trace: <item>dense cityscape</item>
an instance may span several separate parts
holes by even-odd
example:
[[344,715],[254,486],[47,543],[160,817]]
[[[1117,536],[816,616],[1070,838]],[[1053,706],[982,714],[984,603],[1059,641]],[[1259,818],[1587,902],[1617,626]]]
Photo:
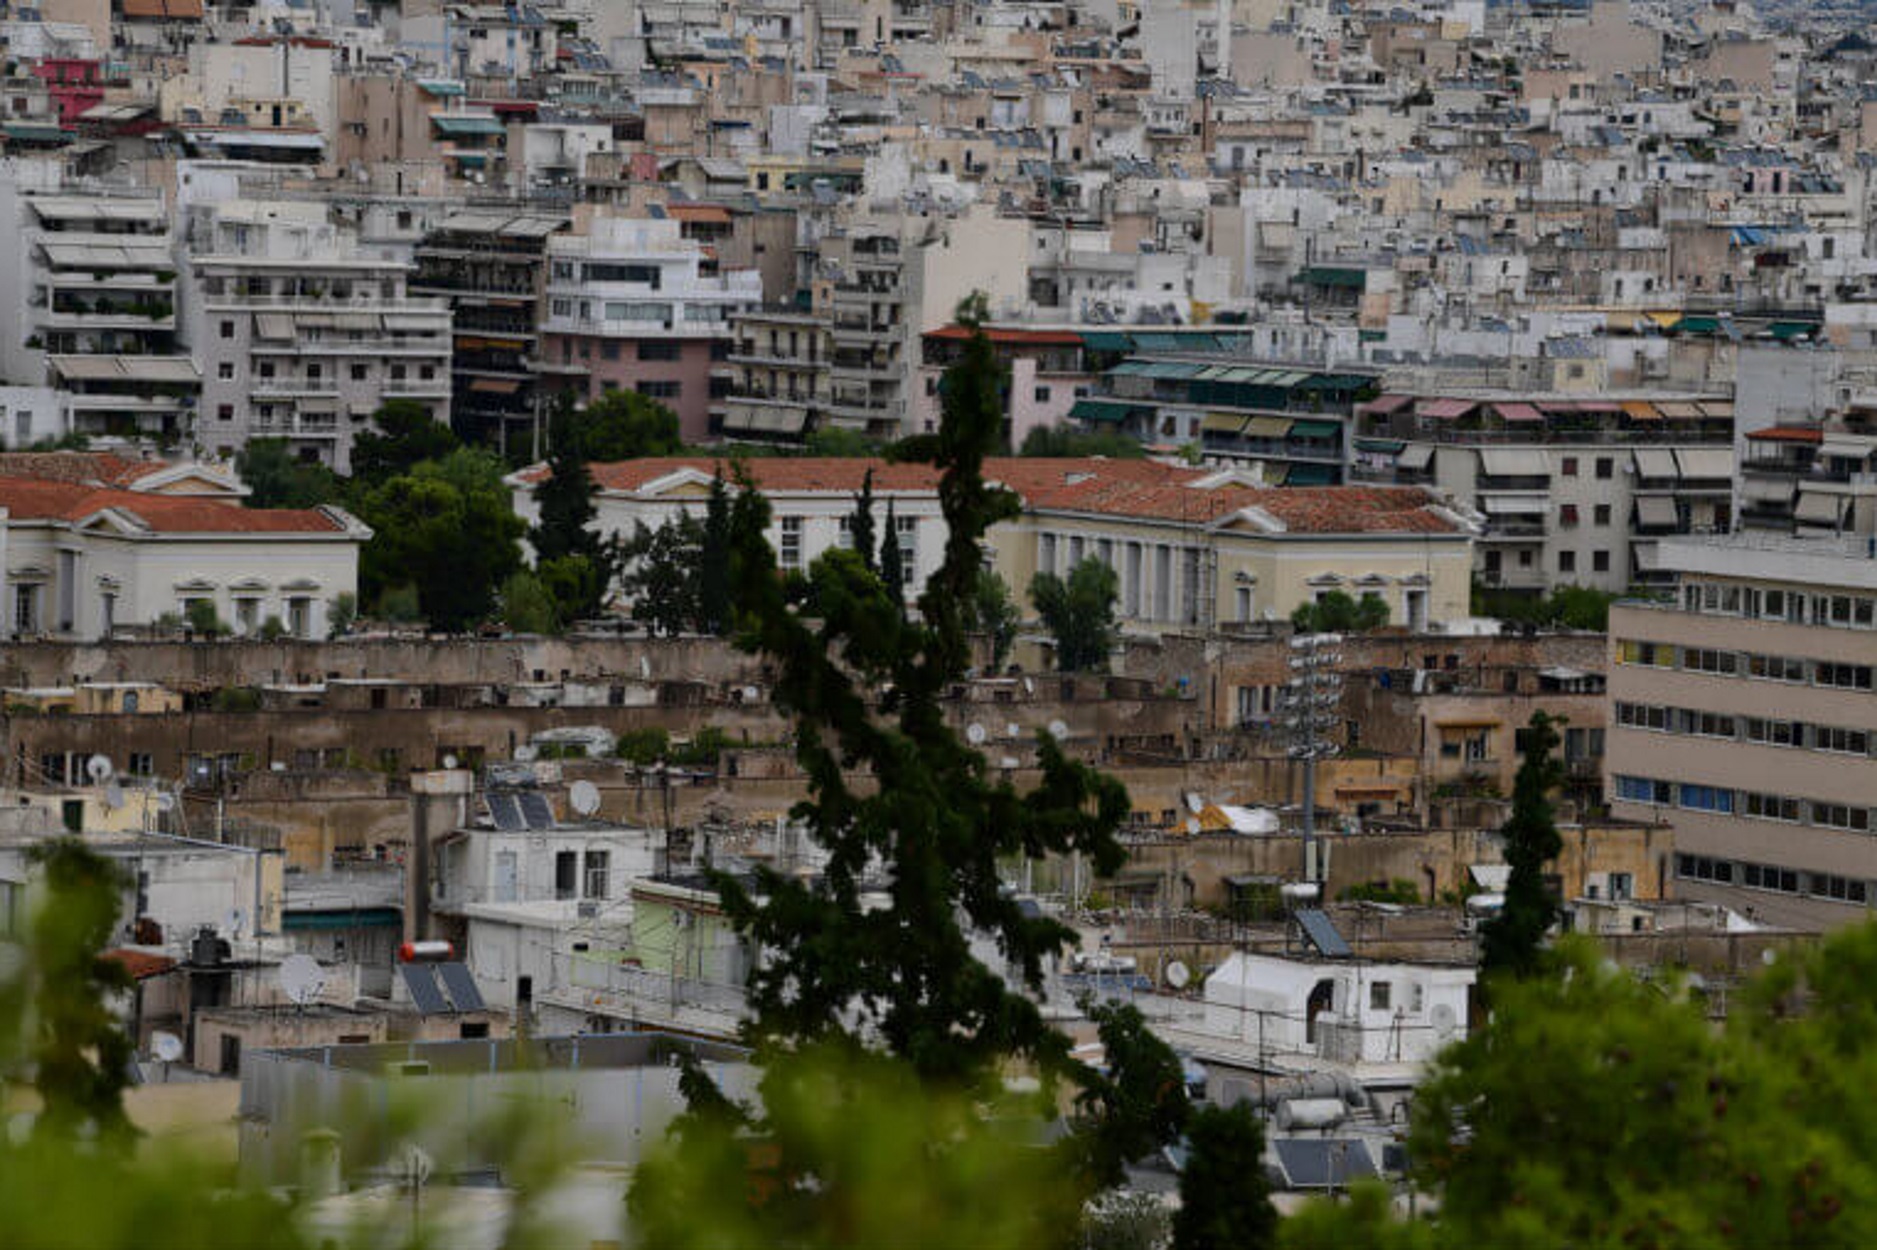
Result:
[[1868,1245],[1877,1232],[1866,1037],[1877,936],[1877,46],[1868,5],[1623,0],[638,0],[500,4],[49,0],[0,14],[0,1241],[35,1246],[1022,1246],[1083,1250]]

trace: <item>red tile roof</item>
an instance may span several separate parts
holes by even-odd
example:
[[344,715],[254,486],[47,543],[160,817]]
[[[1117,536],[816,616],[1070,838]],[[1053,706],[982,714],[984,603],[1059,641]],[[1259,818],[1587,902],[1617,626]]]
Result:
[[122,486],[169,467],[164,462],[136,460],[105,453],[59,451],[55,452],[16,452],[0,453],[0,477],[33,479],[63,482]]
[[1751,431],[1746,434],[1746,439],[1758,441],[1769,441],[1814,444],[1822,442],[1822,428],[1814,426],[1774,426]]
[[[986,461],[985,477],[1018,493],[1028,508],[1204,524],[1252,506],[1279,521],[1288,532],[1301,534],[1374,533],[1450,534],[1461,532],[1456,522],[1431,509],[1436,499],[1422,488],[1365,486],[1269,488],[1227,482],[1209,488],[1195,485],[1220,471],[1171,465],[1151,460],[996,458]],[[750,459],[743,464],[756,488],[767,493],[856,493],[868,468],[872,468],[876,493],[934,491],[938,472],[925,464],[894,464],[871,458],[777,458]],[[687,467],[707,476],[721,471],[730,479],[730,461],[699,458],[657,458],[590,466],[601,489],[630,493]],[[546,477],[545,465],[523,472],[524,481],[537,482]]]
[[0,477],[0,505],[14,521],[44,520],[76,523],[109,508],[125,514],[152,532],[174,534],[285,534],[289,533],[326,534],[343,532],[344,525],[326,512],[318,509],[247,509],[209,498],[161,495],[51,480]]

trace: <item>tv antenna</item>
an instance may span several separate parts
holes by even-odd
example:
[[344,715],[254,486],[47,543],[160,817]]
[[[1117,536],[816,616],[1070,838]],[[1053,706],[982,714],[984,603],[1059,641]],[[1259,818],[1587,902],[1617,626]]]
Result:
[[582,779],[574,782],[569,789],[569,804],[576,813],[583,817],[591,817],[599,811],[601,804],[601,795],[599,789],[593,782]]
[[304,954],[294,954],[283,961],[277,973],[278,981],[287,998],[297,1006],[303,1008],[317,1000],[325,985],[325,972],[316,960]]

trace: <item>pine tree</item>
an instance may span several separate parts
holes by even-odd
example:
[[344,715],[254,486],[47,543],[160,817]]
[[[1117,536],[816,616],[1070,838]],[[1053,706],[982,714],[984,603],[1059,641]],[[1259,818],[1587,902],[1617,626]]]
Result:
[[855,496],[855,509],[851,522],[851,533],[853,549],[859,553],[870,571],[879,572],[876,554],[876,533],[873,512],[873,473],[871,467],[864,473],[862,490]]
[[698,611],[697,626],[701,632],[716,635],[726,634],[732,626],[732,590],[730,582],[730,505],[728,491],[720,472],[713,477],[706,508],[699,564]]
[[1263,1128],[1246,1103],[1229,1108],[1208,1107],[1193,1113],[1187,1124],[1189,1158],[1180,1178],[1181,1206],[1174,1218],[1172,1250],[1266,1250],[1277,1243],[1277,1213],[1271,1203],[1263,1166]]
[[[776,668],[775,705],[794,721],[796,752],[811,793],[792,813],[829,854],[824,871],[813,881],[761,870],[753,889],[727,877],[718,882],[728,914],[751,947],[767,953],[750,974],[751,1036],[762,1054],[824,1040],[878,1046],[909,1060],[923,1078],[991,1084],[1006,1057],[1026,1057],[1051,1074],[1074,1070],[1066,1039],[1046,1022],[1035,1000],[974,957],[969,942],[974,931],[998,943],[1012,983],[1038,991],[1044,966],[1073,936],[1056,920],[1028,915],[1002,886],[998,864],[1013,857],[1081,853],[1103,874],[1117,870],[1123,857],[1113,833],[1129,808],[1124,787],[1065,757],[1046,734],[1039,739],[1040,780],[1027,794],[989,776],[985,760],[949,727],[942,699],[971,663],[970,622],[985,530],[1017,512],[1015,497],[984,482],[983,461],[1001,435],[1000,367],[981,331],[948,373],[939,432],[910,442],[904,454],[937,465],[947,543],[912,618],[852,551],[832,550],[809,570],[817,616],[811,620],[790,610],[766,533],[770,507],[755,489],[738,490],[732,506],[732,578],[746,648],[762,652]],[[874,784],[850,789],[848,776],[871,772]],[[885,894],[883,906],[862,898],[876,888]],[[891,699],[876,705],[876,691],[891,686]]]
[[904,605],[906,591],[903,560],[899,541],[893,500],[889,499],[885,521],[885,530],[880,543],[878,565],[879,576],[888,593],[891,602]]
[[1545,882],[1545,869],[1563,850],[1556,826],[1550,795],[1563,781],[1562,767],[1551,757],[1560,740],[1553,719],[1544,712],[1536,712],[1528,725],[1524,758],[1516,776],[1511,813],[1502,831],[1510,871],[1501,912],[1483,927],[1481,959],[1483,973],[1527,977],[1540,969],[1545,935],[1558,918],[1560,910]]

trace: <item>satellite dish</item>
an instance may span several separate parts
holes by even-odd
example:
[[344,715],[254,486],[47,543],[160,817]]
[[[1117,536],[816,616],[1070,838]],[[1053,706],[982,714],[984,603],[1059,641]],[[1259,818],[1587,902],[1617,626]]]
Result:
[[538,753],[537,748],[531,744],[523,744],[516,747],[513,754],[514,761],[522,763],[530,763],[536,760]]
[[446,770],[455,770],[459,764],[458,758],[453,754],[445,754],[442,759],[442,767]]
[[983,725],[974,722],[968,725],[966,731],[967,740],[974,746],[982,745],[986,740],[988,735]]
[[114,774],[114,767],[109,757],[102,754],[93,754],[86,760],[85,769],[88,776],[93,783],[101,784],[109,780]]
[[1437,1036],[1443,1040],[1451,1038],[1457,1031],[1458,1022],[1456,1012],[1450,1004],[1438,1003],[1431,1009],[1430,1019]]
[[1069,728],[1063,720],[1057,719],[1051,721],[1048,727],[1050,734],[1058,740],[1065,740],[1069,734]]
[[590,781],[577,779],[571,786],[569,792],[569,804],[578,815],[589,817],[598,812],[601,804],[600,790]]
[[163,1063],[173,1063],[182,1059],[184,1052],[183,1041],[174,1034],[163,1031],[157,1031],[152,1034],[151,1045],[153,1055]]
[[103,800],[105,807],[109,810],[116,810],[125,806],[126,798],[122,785],[114,779],[107,783],[104,791]]
[[300,1006],[305,1006],[317,999],[325,986],[325,972],[315,959],[303,954],[296,954],[284,960],[278,971],[278,982],[289,1000]]
[[1019,725],[1014,722],[1009,722],[1006,728],[1006,736],[1014,739],[1021,736],[1021,730]]
[[1174,960],[1165,967],[1164,972],[1165,979],[1168,985],[1175,989],[1183,989],[1190,983],[1191,977],[1190,970],[1186,964],[1178,960]]

